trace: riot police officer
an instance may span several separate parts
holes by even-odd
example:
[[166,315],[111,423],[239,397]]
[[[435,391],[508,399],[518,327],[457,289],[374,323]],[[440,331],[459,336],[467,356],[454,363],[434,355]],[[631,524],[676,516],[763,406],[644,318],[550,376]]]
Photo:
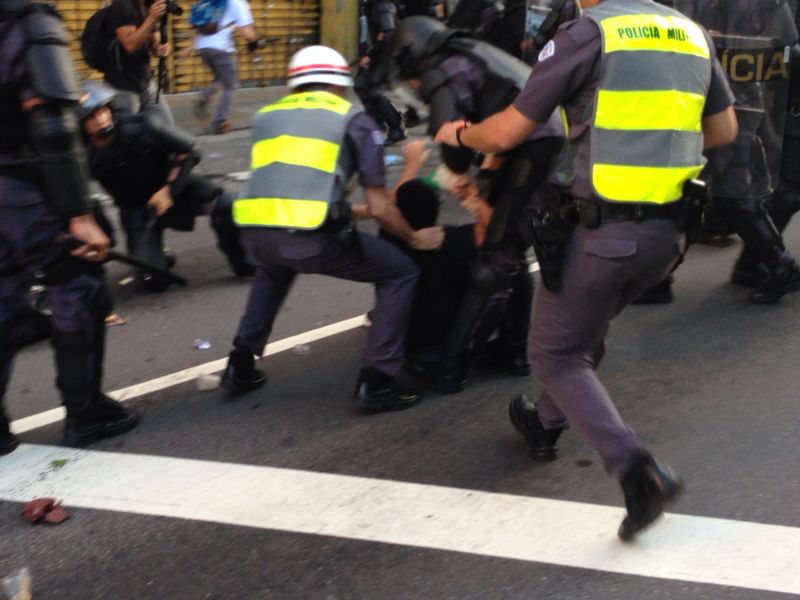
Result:
[[386,189],[382,147],[376,139],[377,124],[343,97],[353,83],[348,64],[338,52],[325,46],[309,46],[295,53],[288,66],[288,83],[293,93],[257,112],[253,122],[252,177],[243,187],[233,209],[235,222],[241,227],[243,244],[257,265],[255,278],[222,381],[223,387],[236,394],[259,388],[265,383],[264,373],[254,367],[254,355],[261,356],[278,311],[298,273],[317,273],[350,280],[375,283],[376,299],[354,396],[358,407],[367,411],[396,410],[412,407],[420,399],[418,394],[399,385],[394,376],[402,369],[405,334],[419,271],[409,257],[389,243],[355,230],[345,190],[349,178],[357,171],[370,214],[383,228],[420,251],[440,246],[443,235],[441,227],[413,230],[390,199]]
[[468,30],[472,37],[486,41],[515,57],[522,58],[523,46],[523,40],[525,35],[527,0],[461,0],[449,16],[447,23],[450,28]]
[[359,68],[355,78],[354,90],[362,103],[367,113],[386,129],[386,138],[388,143],[395,143],[405,139],[406,134],[402,115],[392,104],[385,95],[385,89],[388,83],[388,65],[385,55],[385,40],[394,30],[397,19],[397,8],[392,0],[367,0],[363,6],[368,33],[369,43],[365,56],[361,58]]
[[508,150],[523,141],[561,104],[569,121],[575,169],[574,193],[580,222],[567,241],[559,288],[537,287],[530,351],[532,366],[544,389],[537,405],[524,396],[513,399],[509,409],[513,426],[523,435],[535,459],[550,460],[556,457],[558,437],[570,423],[602,457],[606,470],[620,481],[628,513],[617,534],[625,541],[650,524],[681,491],[681,484],[668,470],[660,466],[621,417],[594,370],[604,354],[604,339],[611,320],[637,295],[664,276],[677,259],[682,236],[678,231],[684,182],[700,173],[704,164],[702,149],[731,143],[737,134],[733,99],[706,32],[679,13],[648,0],[581,0],[583,17],[562,27],[544,48],[522,92],[510,107],[472,127],[456,121],[444,125],[435,139],[454,146],[461,145],[489,152]]
[[[414,373],[433,382],[442,391],[452,393],[461,391],[467,381],[471,367],[483,349],[488,337],[512,305],[516,317],[507,352],[519,375],[528,375],[527,345],[530,310],[533,294],[533,285],[524,254],[530,243],[522,214],[537,189],[553,176],[564,151],[564,127],[556,110],[526,143],[492,160],[492,168],[483,169],[479,174],[484,196],[495,209],[468,292],[462,302],[440,361],[429,364],[410,364]],[[389,45],[399,78],[410,81],[430,110],[430,133],[435,133],[441,125],[453,119],[478,122],[509,105],[522,88],[530,72],[530,67],[488,43],[470,38],[427,17],[411,17],[400,22]],[[441,149],[443,162],[453,173],[466,173],[477,156],[471,148],[445,146]]]
[[[113,101],[115,92],[105,84],[88,80],[82,87],[83,96],[79,112],[87,145],[91,173],[112,196],[120,211],[120,220],[126,235],[128,252],[161,269],[172,268],[175,258],[163,250],[163,231],[167,228],[183,231],[193,231],[197,215],[209,215],[221,249],[226,256],[236,276],[253,276],[254,268],[247,261],[239,240],[239,231],[232,222],[231,209],[232,197],[222,188],[191,172],[199,161],[199,155],[194,148],[196,142],[179,130],[163,125],[146,112],[114,118],[109,106]],[[162,291],[168,287],[170,281],[155,273],[145,271],[140,274],[141,284],[149,291]]]
[[[785,46],[797,40],[790,0],[737,0],[722,4],[711,0],[675,0],[674,7],[707,28],[719,50],[736,99],[739,134],[734,144],[708,152],[709,163],[703,177],[709,182],[713,208],[744,241],[748,251],[734,267],[732,281],[755,286],[748,297],[752,303],[775,304],[784,294],[800,290],[800,269],[787,249],[765,206],[777,184],[780,170],[781,141],[788,83],[788,71],[783,63]],[[754,268],[763,274],[752,273]],[[754,68],[745,67],[751,62]]]
[[[796,169],[800,161],[800,42],[797,38],[800,27],[800,18],[794,6],[794,30],[787,31],[781,35],[783,43],[795,39],[790,49],[788,65],[789,78],[782,147],[780,154],[780,170],[777,184],[773,193],[765,202],[770,218],[779,232],[783,232],[792,217],[800,208],[800,170]],[[762,283],[768,270],[746,245],[736,264],[731,278],[734,283],[752,287],[756,287]],[[790,27],[792,20],[784,13],[784,17],[779,22],[786,28]]]
[[[99,439],[118,435],[136,427],[138,417],[101,392],[106,317],[112,303],[105,286],[101,262],[108,251],[109,239],[93,219],[89,201],[85,160],[73,107],[78,104],[79,88],[68,50],[68,37],[58,14],[49,5],[20,0],[9,0],[0,6],[0,211],[0,397],[5,394],[14,354],[42,332],[40,318],[28,308],[27,291],[35,273],[46,283],[57,375],[56,384],[67,412],[63,441],[68,446],[82,446]],[[9,431],[9,421],[0,405],[0,455],[14,450],[19,440]]]

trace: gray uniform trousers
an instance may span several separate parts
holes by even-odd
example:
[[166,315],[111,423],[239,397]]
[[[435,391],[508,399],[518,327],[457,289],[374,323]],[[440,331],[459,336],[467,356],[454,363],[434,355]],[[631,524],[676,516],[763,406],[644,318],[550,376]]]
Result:
[[261,228],[242,228],[242,244],[257,268],[245,311],[241,319],[233,346],[245,348],[257,356],[262,354],[278,311],[286,297],[297,273],[316,273],[354,281],[375,283],[376,301],[362,356],[362,366],[376,368],[389,375],[394,375],[402,368],[404,353],[405,337],[419,271],[414,262],[405,254],[390,243],[367,234],[359,233],[364,259],[360,262],[354,251],[345,247],[335,233],[323,231],[293,233],[281,230]]
[[677,259],[683,240],[672,220],[654,219],[638,222],[628,221],[604,224],[595,229],[576,228],[569,243],[563,273],[563,287],[557,294],[540,285],[536,289],[529,348],[532,369],[544,387],[538,405],[539,417],[545,428],[574,426],[588,443],[601,455],[606,471],[620,478],[626,471],[632,458],[644,450],[638,438],[623,420],[596,374],[596,369],[605,352],[605,339],[611,320],[645,290],[664,278]]

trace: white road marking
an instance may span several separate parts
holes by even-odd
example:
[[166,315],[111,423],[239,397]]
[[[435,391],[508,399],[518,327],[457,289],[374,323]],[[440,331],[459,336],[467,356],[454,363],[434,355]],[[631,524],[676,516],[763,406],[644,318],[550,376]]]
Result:
[[[138,384],[110,392],[109,396],[123,402],[193,380],[199,376],[216,373],[225,368],[227,359],[223,358],[192,367]],[[268,344],[263,355],[265,357],[290,349],[297,345],[310,343],[354,329],[364,324],[365,314],[309,331]],[[63,407],[53,409],[13,421],[10,426],[13,433],[20,434],[61,421],[65,415]],[[538,262],[533,262],[528,269],[532,273],[539,270]]]
[[[124,402],[195,379],[200,375],[216,373],[224,369],[227,363],[227,358],[222,358],[147,381],[111,392],[109,396]],[[292,348],[297,345],[310,343],[354,329],[364,324],[365,314],[267,344],[263,356],[267,357]],[[14,433],[19,434],[60,421],[64,418],[64,408],[61,407],[16,420],[10,425]]]
[[[15,452],[0,459],[0,499],[18,502],[41,496],[61,497],[67,507],[79,507],[151,515],[460,552],[641,576],[800,594],[800,569],[796,568],[800,547],[800,528],[673,514],[629,544],[618,542],[615,532],[624,510],[613,507],[368,478],[268,467],[140,455],[76,450],[47,446],[23,445]],[[60,468],[53,461],[65,461]]]

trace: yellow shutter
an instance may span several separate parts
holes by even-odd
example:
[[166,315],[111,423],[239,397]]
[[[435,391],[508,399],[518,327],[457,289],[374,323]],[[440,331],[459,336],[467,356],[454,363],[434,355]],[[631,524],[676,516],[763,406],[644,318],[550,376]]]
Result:
[[[268,47],[253,54],[248,53],[242,35],[236,35],[240,82],[245,86],[259,86],[279,84],[285,82],[285,69],[291,55],[301,47],[319,42],[320,20],[320,0],[250,0],[249,4],[254,18],[256,31],[271,40]],[[63,16],[71,38],[70,51],[81,79],[100,78],[101,74],[88,68],[80,56],[79,38],[87,19],[98,9],[106,4],[106,0],[56,0],[56,6]],[[178,60],[173,56],[168,59],[169,86],[167,93],[191,91],[199,89],[211,83],[211,75],[198,56]],[[188,14],[191,2],[187,0],[177,0],[185,13],[179,17],[171,17],[170,38],[175,52],[190,45],[194,33],[188,22]],[[153,58],[152,63],[155,72],[158,59]]]

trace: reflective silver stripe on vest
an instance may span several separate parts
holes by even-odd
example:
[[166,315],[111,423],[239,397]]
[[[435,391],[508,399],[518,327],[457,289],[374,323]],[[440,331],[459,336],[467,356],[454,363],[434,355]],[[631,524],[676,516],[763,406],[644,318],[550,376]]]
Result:
[[[666,50],[659,47],[633,49],[627,46],[622,51],[606,52],[605,32],[601,23],[613,17],[655,15],[679,18],[684,21],[691,21],[678,12],[648,0],[606,0],[583,12],[596,23],[601,32],[602,72],[595,103],[590,134],[590,158],[592,173],[598,163],[623,167],[641,167],[668,168],[692,167],[704,164],[705,160],[702,154],[703,138],[701,131],[689,131],[665,125],[648,127],[649,122],[624,125],[609,125],[607,129],[598,125],[598,95],[602,92],[630,92],[655,93],[672,91],[706,97],[711,79],[711,61],[706,57]],[[595,188],[596,193],[608,200],[615,201],[615,197],[606,197]],[[624,113],[618,113],[620,123],[626,123]]]
[[[338,200],[333,194],[337,179],[343,181],[345,176],[337,159],[335,172],[331,173],[277,161],[257,168],[251,173],[251,179],[241,187],[239,199],[270,197],[309,200],[320,200],[330,203]],[[276,138],[283,135],[325,141],[341,146],[344,142],[345,133],[348,122],[361,110],[357,107],[351,106],[347,114],[339,114],[325,109],[298,109],[287,106],[287,110],[275,110],[256,114],[253,121],[253,148],[261,141]]]

